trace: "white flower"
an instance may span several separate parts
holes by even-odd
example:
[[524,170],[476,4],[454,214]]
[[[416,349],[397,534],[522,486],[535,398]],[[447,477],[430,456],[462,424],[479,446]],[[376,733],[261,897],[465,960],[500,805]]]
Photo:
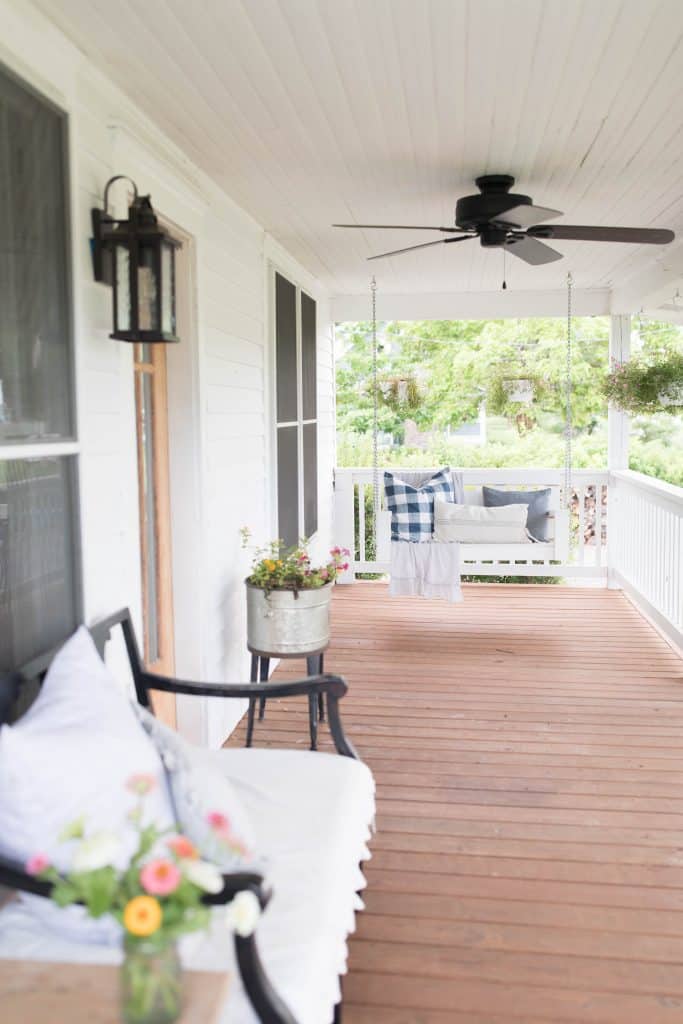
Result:
[[75,852],[72,863],[72,871],[78,873],[97,870],[113,863],[120,850],[120,841],[114,833],[105,831],[100,831],[85,839],[80,843]]
[[260,903],[256,895],[251,890],[245,890],[238,893],[226,907],[226,918],[228,926],[241,937],[247,937],[253,934],[257,926],[261,913]]
[[203,890],[209,893],[215,894],[219,892],[223,889],[224,883],[222,875],[218,869],[212,864],[206,861],[188,859],[182,861],[182,870],[188,880]]

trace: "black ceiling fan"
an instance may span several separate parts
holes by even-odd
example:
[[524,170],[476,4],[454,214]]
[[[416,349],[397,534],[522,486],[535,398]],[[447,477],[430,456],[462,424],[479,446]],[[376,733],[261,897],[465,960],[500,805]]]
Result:
[[455,226],[337,224],[333,227],[352,228],[436,231],[454,236],[423,243],[369,257],[374,260],[436,245],[465,241],[477,237],[484,248],[501,248],[532,265],[541,265],[563,258],[563,254],[541,241],[548,239],[664,245],[674,241],[674,231],[666,229],[632,228],[599,226],[548,225],[542,222],[561,216],[561,211],[535,206],[529,196],[509,192],[516,180],[508,175],[484,175],[475,180],[480,193],[457,200],[455,212]]

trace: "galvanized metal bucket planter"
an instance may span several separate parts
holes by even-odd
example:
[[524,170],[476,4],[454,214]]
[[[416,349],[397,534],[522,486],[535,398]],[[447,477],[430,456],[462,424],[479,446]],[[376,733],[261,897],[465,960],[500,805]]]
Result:
[[661,406],[666,407],[672,406],[679,407],[683,407],[683,383],[672,383],[666,388],[659,392],[658,398]]
[[246,582],[248,646],[251,651],[277,656],[303,655],[324,649],[329,644],[330,628],[330,606],[333,584],[329,583],[320,588],[299,590],[296,594],[293,590],[274,590],[267,592]]
[[531,404],[534,399],[534,388],[532,380],[524,378],[504,380],[504,387],[510,402],[526,404]]

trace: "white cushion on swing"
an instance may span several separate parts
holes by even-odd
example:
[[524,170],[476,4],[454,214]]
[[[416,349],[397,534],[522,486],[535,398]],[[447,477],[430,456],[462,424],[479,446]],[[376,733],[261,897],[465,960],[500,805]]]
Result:
[[499,507],[486,507],[474,505],[455,504],[436,499],[434,506],[435,525],[434,532],[434,540],[443,543],[466,543],[481,544],[496,543],[507,544],[530,543],[526,527],[528,508],[527,504],[512,504]]

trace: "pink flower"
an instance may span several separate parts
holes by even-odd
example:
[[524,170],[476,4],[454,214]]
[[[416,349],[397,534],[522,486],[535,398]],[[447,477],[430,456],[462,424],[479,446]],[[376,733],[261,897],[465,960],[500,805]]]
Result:
[[337,556],[342,554],[342,550],[340,547],[336,546],[332,548],[330,552],[332,556]]
[[348,570],[349,566],[349,563],[344,563],[340,565],[340,568],[343,572],[344,571]]
[[230,832],[230,821],[225,815],[217,811],[211,811],[207,816],[207,821],[212,829],[218,832]]
[[143,888],[150,894],[163,896],[174,892],[178,887],[181,881],[181,873],[177,866],[167,859],[156,859],[147,863],[140,871],[140,882]]
[[327,568],[324,568],[320,570],[320,574],[321,578],[326,580],[329,576],[329,572]]
[[37,853],[30,857],[26,863],[25,868],[27,874],[34,876],[40,874],[50,866],[49,858],[45,854]]
[[137,773],[130,776],[126,783],[126,788],[131,792],[139,796],[143,796],[149,793],[156,785],[156,779],[152,774],[144,773]]

